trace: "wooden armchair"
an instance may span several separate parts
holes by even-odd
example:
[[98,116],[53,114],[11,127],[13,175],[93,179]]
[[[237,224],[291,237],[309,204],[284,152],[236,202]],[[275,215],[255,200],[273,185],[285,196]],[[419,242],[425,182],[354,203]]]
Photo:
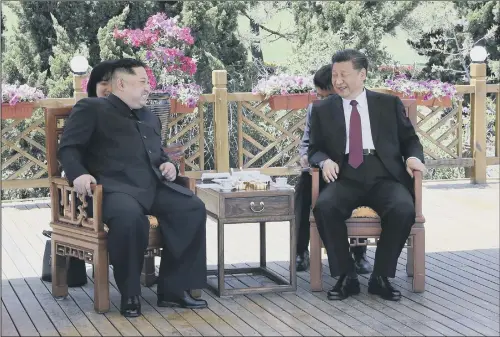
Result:
[[[413,276],[413,292],[423,292],[425,288],[425,219],[422,213],[422,172],[414,172],[416,218],[406,245],[407,249],[407,260],[406,271],[408,276]],[[366,238],[372,238],[376,240],[380,237],[381,229],[379,216],[371,208],[365,207],[360,207],[353,211],[352,216],[346,222],[348,233],[348,238],[353,239],[350,246],[370,245],[368,241],[360,242],[359,239]],[[312,291],[322,291],[322,264],[321,259],[323,244],[319,234],[314,216],[311,211],[310,220],[310,282]],[[321,177],[319,169],[315,168],[311,170],[312,178],[312,207],[314,207],[320,192],[319,185]],[[415,100],[403,100],[407,114],[413,125],[416,125],[417,117],[417,113]]]
[[[59,140],[63,130],[66,119],[73,107],[69,107],[46,109],[46,146],[52,211],[50,224],[53,230],[52,239],[52,293],[54,297],[66,297],[68,293],[67,274],[68,259],[71,255],[94,265],[94,307],[97,312],[102,313],[109,311],[109,265],[107,247],[107,228],[102,219],[102,209],[103,187],[99,185],[93,185],[92,209],[93,213],[91,217],[87,212],[88,203],[86,199],[76,193],[65,178],[61,177],[61,169],[57,159],[57,151]],[[155,279],[154,257],[159,255],[163,245],[157,219],[152,216],[148,216],[150,223],[149,244],[146,252],[141,281],[144,285],[149,286],[153,284]],[[195,181],[186,177],[179,176],[176,182],[194,191]],[[178,148],[174,148],[174,153],[180,152]]]

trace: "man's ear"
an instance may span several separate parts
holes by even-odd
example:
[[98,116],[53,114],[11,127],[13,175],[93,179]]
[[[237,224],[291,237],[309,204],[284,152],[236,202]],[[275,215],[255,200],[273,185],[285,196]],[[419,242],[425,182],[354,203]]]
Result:
[[361,78],[363,81],[367,79],[366,78],[367,73],[366,68],[365,70],[364,68],[360,70],[360,74]]

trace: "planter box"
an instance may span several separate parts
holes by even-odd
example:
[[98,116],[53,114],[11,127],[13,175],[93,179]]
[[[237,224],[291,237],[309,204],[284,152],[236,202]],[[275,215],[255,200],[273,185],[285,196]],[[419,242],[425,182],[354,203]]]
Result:
[[10,105],[9,103],[2,103],[2,107],[1,116],[2,119],[26,119],[32,117],[34,106],[34,102],[22,102],[14,105]]
[[[424,100],[422,96],[420,95],[414,95],[414,99],[416,100],[416,104],[418,105],[432,107],[451,107],[452,105],[452,99],[449,97],[432,98],[428,100]],[[393,94],[401,98],[407,98],[405,99],[411,98],[410,96],[406,96],[401,93],[397,92],[393,92]]]
[[182,104],[175,99],[170,99],[170,113],[192,113],[196,107],[190,108],[186,105]]
[[274,95],[270,96],[269,100],[269,104],[272,110],[288,110],[305,109],[313,101],[317,99],[316,95],[308,93],[299,93],[301,94],[278,95]]

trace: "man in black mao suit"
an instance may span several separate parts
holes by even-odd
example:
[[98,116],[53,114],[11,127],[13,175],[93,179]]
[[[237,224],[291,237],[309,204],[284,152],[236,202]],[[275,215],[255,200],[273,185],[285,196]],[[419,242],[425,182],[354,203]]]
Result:
[[158,218],[165,246],[162,253],[158,283],[158,306],[201,308],[207,307],[206,301],[192,298],[188,290],[204,288],[206,284],[206,210],[202,201],[189,190],[174,183],[178,172],[161,147],[161,125],[158,117],[145,107],[150,90],[147,74],[143,62],[131,59],[123,59],[116,62],[112,76],[112,94],[105,98],[87,98],[77,101],[66,123],[59,146],[58,157],[69,180],[80,194],[91,194],[90,183],[103,184],[103,219],[109,228],[108,237],[108,250],[116,282],[122,297],[120,312],[127,317],[135,317],[141,314],[140,300],[140,277],[145,251],[148,244],[149,222],[145,214],[152,214]]
[[342,50],[332,57],[332,81],[338,96],[334,95],[314,104],[312,110],[310,143],[308,153],[310,163],[321,167],[327,185],[321,192],[313,211],[320,234],[328,254],[331,276],[339,276],[338,283],[327,293],[330,300],[341,300],[360,291],[353,260],[350,254],[345,221],[350,217],[353,210],[360,206],[369,206],[381,216],[382,232],[377,247],[373,271],[369,281],[368,291],[389,300],[400,300],[401,293],[393,288],[388,278],[394,278],[398,259],[415,219],[414,196],[412,177],[414,170],[425,171],[423,149],[410,121],[406,116],[404,107],[399,97],[368,91],[364,87],[369,62],[365,55],[355,50]]

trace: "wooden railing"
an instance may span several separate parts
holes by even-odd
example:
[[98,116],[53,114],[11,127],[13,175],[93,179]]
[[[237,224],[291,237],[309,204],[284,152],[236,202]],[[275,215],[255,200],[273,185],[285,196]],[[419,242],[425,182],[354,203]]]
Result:
[[[303,133],[305,122],[305,110],[272,111],[266,99],[262,96],[246,92],[227,93],[227,71],[215,70],[212,77],[213,93],[203,95],[194,113],[169,115],[166,138],[168,143],[182,143],[185,150],[186,175],[197,178],[204,172],[227,172],[231,168],[257,168],[269,175],[292,175],[298,172],[296,163],[298,159],[297,148]],[[463,95],[470,95],[471,109],[470,115],[464,121],[462,105],[455,101],[452,108],[432,107],[419,109],[416,129],[423,143],[428,167],[468,167],[472,169],[471,182],[476,183],[486,183],[486,166],[499,164],[500,144],[498,133],[500,111],[499,84],[486,84],[484,64],[471,64],[471,85],[457,85],[457,91]],[[31,119],[2,121],[2,189],[48,187],[45,154],[45,136],[43,111],[37,111]],[[45,99],[37,102],[36,106],[40,108],[58,107],[72,104],[86,95],[79,89],[81,78],[75,77],[75,98],[55,99]],[[492,155],[487,154],[487,118],[495,120],[495,140]],[[496,94],[495,116],[486,116],[486,96],[491,93]],[[375,88],[372,90],[387,92],[386,88]]]

